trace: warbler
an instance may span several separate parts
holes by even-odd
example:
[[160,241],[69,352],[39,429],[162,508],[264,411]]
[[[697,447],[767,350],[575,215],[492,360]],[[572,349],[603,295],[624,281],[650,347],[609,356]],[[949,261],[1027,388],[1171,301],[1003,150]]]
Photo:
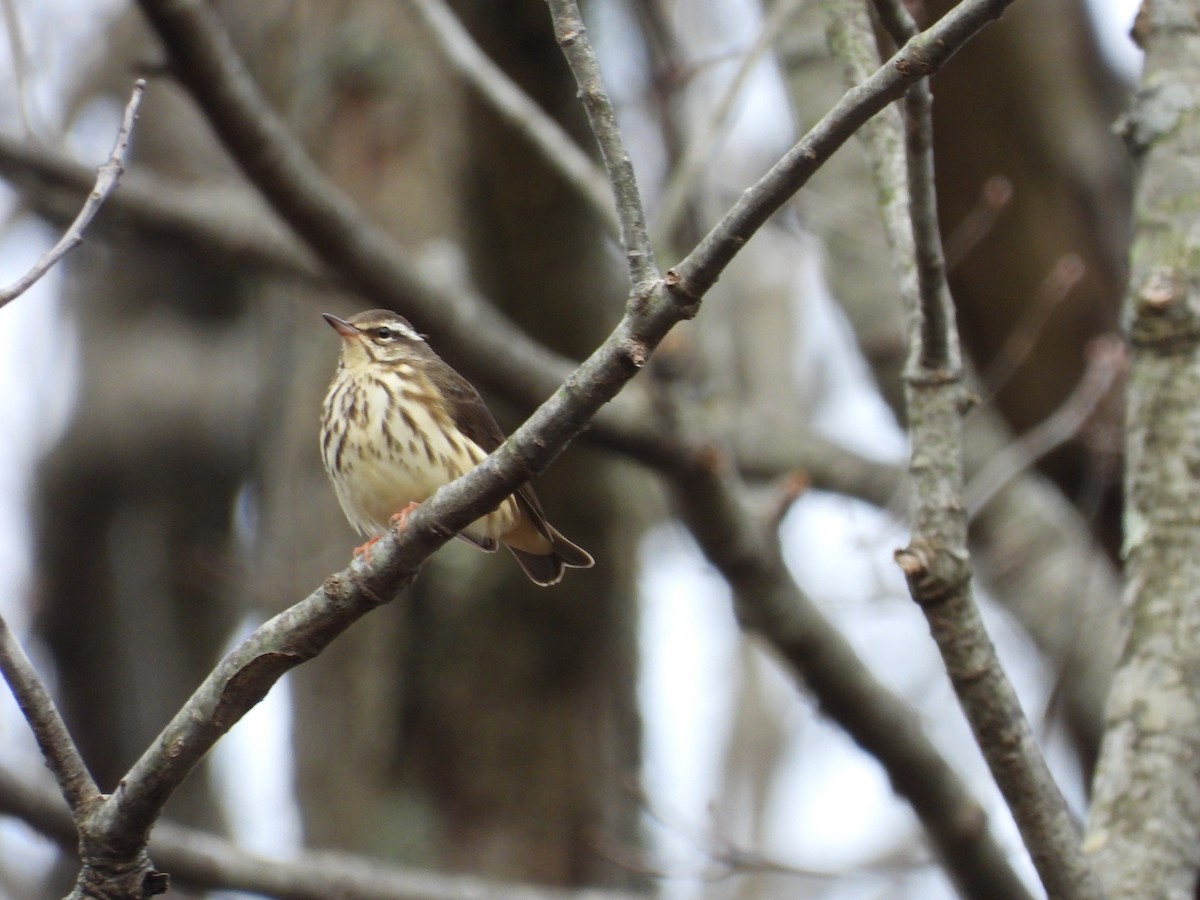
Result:
[[[404,521],[411,510],[441,487],[473,468],[502,443],[505,435],[475,388],[435,353],[404,317],[388,310],[370,310],[344,320],[328,313],[323,316],[342,338],[341,356],[323,405],[320,432],[321,456],[347,519],[358,532],[373,538],[358,551],[365,552],[391,524]],[[488,553],[505,544],[530,580],[545,587],[560,582],[566,568],[593,567],[594,558],[551,526],[533,489],[525,483],[491,512],[472,523],[457,536]]]

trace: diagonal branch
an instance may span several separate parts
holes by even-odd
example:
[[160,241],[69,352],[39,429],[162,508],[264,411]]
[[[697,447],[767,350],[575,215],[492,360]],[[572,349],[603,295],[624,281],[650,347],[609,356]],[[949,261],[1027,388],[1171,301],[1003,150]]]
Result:
[[52,698],[5,620],[0,616],[0,669],[33,733],[47,765],[53,774],[73,815],[78,817],[102,797]]
[[25,292],[72,250],[82,242],[84,232],[108,197],[116,190],[122,173],[134,122],[146,82],[139,78],[135,83],[130,98],[127,103],[113,149],[107,162],[99,167],[94,187],[74,220],[57,243],[40,258],[30,270],[13,284],[0,290],[0,309]]
[[752,520],[738,499],[736,479],[714,453],[709,465],[676,472],[673,486],[679,510],[707,557],[728,581],[735,595],[735,613],[742,630],[761,637],[778,655],[793,680],[816,697],[821,709],[885,767],[895,791],[911,805],[947,873],[966,897],[1025,898],[1031,896],[987,826],[987,816],[977,800],[925,734],[916,711],[880,683],[833,624],[826,619],[788,573],[777,535]]

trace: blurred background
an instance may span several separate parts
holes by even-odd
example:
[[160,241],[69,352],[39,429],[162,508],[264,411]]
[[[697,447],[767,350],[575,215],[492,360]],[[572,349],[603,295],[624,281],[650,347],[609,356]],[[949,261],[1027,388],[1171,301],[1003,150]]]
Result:
[[[343,849],[406,865],[567,887],[593,885],[650,890],[670,898],[955,896],[906,805],[893,796],[885,772],[824,717],[763,648],[739,634],[725,584],[696,549],[654,472],[583,437],[537,483],[552,521],[599,560],[551,591],[530,587],[511,560],[454,543],[438,553],[403,600],[378,610],[285,680],[223,742],[167,808],[170,819],[231,836],[248,848],[285,859],[308,847]],[[281,233],[182,90],[164,73],[165,56],[135,9],[117,0],[3,5],[0,278],[11,283],[56,239],[82,199],[47,162],[99,164],[107,155],[134,76],[150,77],[128,168],[160,210],[107,207],[69,260],[0,315],[0,608],[48,680],[102,790],[113,786],[232,642],[343,567],[357,541],[339,510],[316,453],[317,414],[339,347],[318,314],[375,307],[308,268],[265,257],[243,233]],[[969,466],[980,498],[972,546],[989,625],[1071,802],[1083,809],[1107,675],[1116,653],[1120,404],[1081,393],[1093,339],[1116,331],[1128,237],[1130,174],[1115,126],[1136,75],[1137,55],[1125,38],[1133,10],[1057,0],[1015,6],[935,78],[939,209],[959,321],[983,402],[970,419]],[[907,539],[902,515],[904,314],[863,149],[853,141],[747,247],[668,349],[689,402],[711,433],[752,435],[756,451],[742,469],[763,491],[800,465],[791,440],[816,432],[857,458],[897,467],[883,488],[817,469],[781,526],[793,575],[889,687],[909,700],[938,745],[975,787],[1017,865],[1030,870],[890,554]],[[411,4],[394,0],[214,2],[263,90],[326,173],[415,255],[468,278],[528,333],[564,355],[582,359],[618,321],[626,294],[621,258],[599,218],[457,74]],[[785,0],[591,0],[583,5],[640,179],[664,268],[679,260],[732,202],[846,89],[817,4]],[[541,0],[455,0],[449,4],[489,56],[591,154],[586,125]],[[18,818],[0,818],[0,897],[61,897],[76,871]],[[6,691],[0,694],[0,767],[33,780],[46,777],[30,734]],[[531,412],[411,315],[435,348],[478,385],[507,429]],[[224,241],[170,217],[171,209],[210,215]],[[912,11],[925,24],[945,11],[939,0]]]

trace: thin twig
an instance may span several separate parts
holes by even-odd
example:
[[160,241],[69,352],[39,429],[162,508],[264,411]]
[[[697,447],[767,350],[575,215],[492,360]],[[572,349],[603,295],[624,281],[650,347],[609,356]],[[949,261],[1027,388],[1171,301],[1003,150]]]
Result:
[[619,229],[610,186],[603,173],[563,128],[523,91],[480,47],[443,0],[413,0],[415,7],[439,43],[445,55],[474,90],[507,122],[530,141],[543,157],[597,214],[613,234]]
[[[928,81],[921,81],[910,87],[904,98],[909,209],[916,263],[918,320],[920,333],[915,353],[917,369],[924,375],[961,370],[954,311],[946,279],[937,214],[933,159],[932,96]],[[893,8],[908,15],[898,3],[881,2],[879,6]]]
[[78,817],[100,799],[100,793],[52,698],[5,620],[0,616],[0,669],[34,735],[42,754],[74,816]]
[[117,187],[122,173],[133,125],[145,86],[144,79],[138,79],[135,83],[124,113],[113,149],[107,162],[99,168],[94,188],[73,222],[54,247],[45,253],[27,273],[10,286],[0,290],[0,308],[25,292],[68,253],[82,242],[84,232],[104,202]]
[[613,108],[603,81],[598,60],[587,36],[585,27],[575,0],[548,0],[556,38],[566,58],[579,89],[579,96],[598,144],[615,198],[621,226],[621,233],[632,284],[636,286],[658,281],[660,276],[646,224],[644,210],[630,158],[625,149]]
[[943,249],[948,269],[952,272],[993,229],[1012,199],[1013,187],[1011,180],[1004,175],[992,175],[983,184],[976,202],[961,221],[943,238]]

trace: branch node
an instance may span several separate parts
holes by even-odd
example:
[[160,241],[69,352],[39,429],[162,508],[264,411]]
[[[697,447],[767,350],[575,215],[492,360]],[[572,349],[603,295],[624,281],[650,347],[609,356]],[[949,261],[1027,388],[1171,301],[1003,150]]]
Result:
[[651,352],[649,347],[644,341],[634,338],[630,338],[625,344],[624,348],[626,357],[635,368],[640,369],[644,367],[649,360]]
[[701,297],[678,270],[672,268],[667,271],[663,279],[663,283],[672,297],[676,300],[681,309],[681,314],[687,319],[693,318],[700,309]]
[[893,558],[907,579],[913,600],[923,608],[928,609],[942,604],[961,594],[970,581],[971,573],[967,560],[959,554],[944,548],[939,548],[924,540],[914,539],[908,547],[897,550]]
[[1136,294],[1137,303],[1141,311],[1150,314],[1163,314],[1183,296],[1184,291],[1173,271],[1160,268],[1151,272],[1139,287]]

